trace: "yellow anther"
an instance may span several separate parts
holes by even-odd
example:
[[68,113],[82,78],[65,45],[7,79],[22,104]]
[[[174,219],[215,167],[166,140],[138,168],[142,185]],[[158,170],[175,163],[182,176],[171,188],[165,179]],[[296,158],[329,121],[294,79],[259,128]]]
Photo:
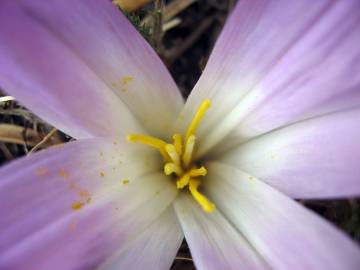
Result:
[[185,150],[183,154],[182,160],[183,160],[185,168],[186,167],[188,167],[191,161],[192,157],[192,155],[195,143],[195,137],[196,136],[192,135],[187,139],[185,146]]
[[189,176],[194,177],[201,176],[205,176],[207,173],[207,171],[205,167],[203,166],[199,168],[196,168],[192,169],[188,172]]
[[166,163],[164,167],[164,172],[166,175],[170,175],[170,174],[174,173],[179,176],[183,174],[183,170],[182,169],[179,165],[172,163]]
[[128,141],[132,142],[136,142],[148,145],[155,148],[160,149],[164,149],[167,143],[166,142],[162,140],[151,136],[139,134],[129,134],[127,137]]
[[174,145],[170,144],[167,144],[165,147],[167,153],[170,157],[173,162],[174,163],[178,165],[181,165],[181,162],[178,154]]
[[158,149],[166,161],[170,161],[170,157],[169,156],[166,152],[165,147],[167,143],[166,142],[162,140],[151,136],[139,134],[130,134],[127,136],[127,140],[131,142],[137,143],[141,143],[152,147]]
[[180,134],[174,134],[172,138],[173,138],[175,148],[179,156],[183,155],[182,154],[183,149],[181,148],[183,148],[182,141],[182,135]]
[[196,179],[190,179],[189,184],[189,189],[191,193],[194,198],[200,205],[204,211],[210,213],[214,211],[216,207],[215,206],[215,205],[208,200],[205,196],[198,191],[198,188],[200,184],[200,181]]
[[206,112],[211,105],[211,104],[210,100],[207,99],[203,101],[195,115],[192,121],[187,130],[185,140],[187,141],[190,136],[195,134],[196,132],[196,130],[200,122],[204,116]]
[[178,189],[182,189],[189,184],[190,179],[190,175],[188,174],[184,174],[176,183]]

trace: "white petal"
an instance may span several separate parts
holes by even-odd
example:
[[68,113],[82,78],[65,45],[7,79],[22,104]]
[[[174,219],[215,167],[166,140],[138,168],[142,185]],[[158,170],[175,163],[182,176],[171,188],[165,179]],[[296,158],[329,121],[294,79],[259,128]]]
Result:
[[177,190],[163,173],[153,173],[159,160],[153,159],[144,151],[139,152],[128,144],[100,139],[90,139],[69,143],[61,147],[49,149],[18,160],[0,170],[2,177],[0,184],[0,269],[32,269],[41,270],[54,269],[65,270],[94,268],[121,246],[125,246],[130,240],[158,217],[175,198]]
[[99,268],[99,270],[105,270],[116,269],[120,270],[124,269],[141,270],[145,269],[168,270],[172,264],[183,239],[183,233],[175,215],[171,205],[164,213],[142,232],[137,236],[135,240],[126,247],[118,251],[104,262]]
[[186,194],[181,194],[175,202],[175,209],[178,216],[193,258],[198,270],[241,269],[269,269],[268,265],[264,262],[262,258],[255,252],[251,246],[230,224],[221,214],[217,209],[212,213],[205,213],[195,201],[192,197]]
[[236,136],[237,140],[243,141],[268,131],[301,119],[360,105],[359,77],[360,67],[360,37],[359,16],[360,2],[356,0],[339,1],[311,0],[294,1],[280,0],[241,0],[238,4],[219,39],[202,76],[188,100],[183,113],[183,125],[188,123],[199,103],[206,98],[212,100],[213,105],[199,128],[200,142],[197,155],[202,155],[223,139],[228,134]]
[[360,158],[360,128],[359,124],[360,116],[360,109],[336,113],[304,121],[273,131],[242,144],[230,151],[225,153],[223,157],[216,156],[222,162],[229,164],[255,176],[281,191],[294,198],[326,198],[360,196],[360,169],[358,165]]
[[113,136],[140,131],[136,124],[137,121],[155,135],[162,135],[169,129],[183,105],[180,93],[166,68],[154,51],[117,7],[111,4],[111,0],[86,0],[72,1],[54,0],[50,1],[32,0],[22,0],[12,1],[5,0],[0,2],[0,84],[3,89],[13,95],[26,106],[49,122],[76,138],[99,136]]
[[206,180],[205,189],[217,206],[245,237],[273,269],[286,270],[290,269],[299,270],[307,269],[326,270],[355,270],[360,269],[360,249],[354,242],[329,223],[292,200],[264,183],[237,169],[218,163],[209,163],[207,166],[209,173]]

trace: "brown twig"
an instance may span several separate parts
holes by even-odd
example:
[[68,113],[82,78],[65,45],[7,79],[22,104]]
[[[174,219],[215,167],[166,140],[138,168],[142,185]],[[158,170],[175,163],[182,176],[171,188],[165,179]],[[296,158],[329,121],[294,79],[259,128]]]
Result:
[[176,255],[175,260],[177,260],[192,261],[193,261],[192,258],[177,256]]
[[164,7],[164,3],[163,0],[155,0],[154,10],[153,17],[153,25],[152,30],[153,28],[152,35],[154,48],[160,53],[162,51],[162,47],[163,27],[163,15],[162,15]]
[[4,96],[0,97],[0,103],[4,102],[11,101],[15,100],[15,98],[11,96]]
[[[25,142],[23,138],[22,133],[24,129],[24,127],[10,124],[0,124],[0,141],[8,143],[22,144],[22,146]],[[27,143],[29,146],[33,146],[37,144],[41,140],[41,136],[35,131],[31,129],[27,131]]]
[[168,65],[169,65],[183,54],[186,50],[192,46],[194,42],[199,39],[202,34],[210,27],[214,20],[213,18],[209,17],[202,22],[198,28],[197,28],[187,37],[183,43],[179,46],[174,47],[166,51],[162,54]]
[[175,0],[168,4],[165,8],[163,16],[164,21],[167,21],[171,19],[177,15],[191,5],[197,1],[198,0]]
[[173,28],[179,25],[182,21],[180,18],[175,18],[163,24],[163,28],[162,31],[164,32],[168,31]]
[[13,159],[14,158],[13,156],[5,144],[6,143],[0,143],[0,148],[3,153],[6,160],[8,161]]
[[57,131],[56,127],[55,129],[54,127],[43,139],[30,150],[28,154],[31,154],[37,150],[51,138]]

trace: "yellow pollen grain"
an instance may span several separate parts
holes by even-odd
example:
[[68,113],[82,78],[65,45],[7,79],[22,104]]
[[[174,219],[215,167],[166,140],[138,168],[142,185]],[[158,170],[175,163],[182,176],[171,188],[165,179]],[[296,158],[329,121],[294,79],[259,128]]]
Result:
[[128,179],[123,179],[122,182],[123,185],[126,185],[130,183],[130,180]]
[[121,79],[122,84],[125,85],[132,81],[134,78],[131,76],[123,76]]
[[78,190],[79,189],[78,185],[74,182],[70,182],[68,186],[69,189],[72,190]]
[[76,230],[77,226],[77,220],[72,221],[69,225],[69,230],[70,232],[74,232]]
[[61,169],[58,174],[59,176],[65,179],[68,179],[70,176],[69,172],[68,174],[64,169]]
[[71,206],[73,210],[80,210],[84,205],[84,203],[82,202],[77,201],[71,204],[73,205]]
[[37,175],[42,177],[48,175],[49,172],[47,168],[39,168],[35,169],[36,176]]
[[101,177],[105,177],[105,173],[103,172],[101,172],[99,173]]
[[87,197],[91,196],[90,192],[89,192],[85,190],[81,191],[77,191],[79,192],[77,193],[79,197]]

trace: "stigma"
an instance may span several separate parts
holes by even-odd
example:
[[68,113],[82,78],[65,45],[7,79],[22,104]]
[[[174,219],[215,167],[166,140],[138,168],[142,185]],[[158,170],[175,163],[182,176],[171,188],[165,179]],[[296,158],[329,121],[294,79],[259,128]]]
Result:
[[127,137],[128,141],[136,143],[141,143],[157,149],[164,159],[164,173],[167,175],[174,175],[176,180],[176,187],[181,190],[187,188],[193,197],[200,205],[204,211],[210,213],[214,211],[216,207],[206,196],[199,192],[199,188],[201,185],[201,177],[204,177],[207,173],[207,169],[203,166],[199,166],[194,163],[193,157],[196,141],[196,131],[207,110],[208,110],[211,105],[210,101],[206,99],[202,103],[198,109],[187,129],[184,137],[182,134],[174,134],[172,137],[172,143],[168,143],[160,139],[151,136],[139,134],[129,134]]

